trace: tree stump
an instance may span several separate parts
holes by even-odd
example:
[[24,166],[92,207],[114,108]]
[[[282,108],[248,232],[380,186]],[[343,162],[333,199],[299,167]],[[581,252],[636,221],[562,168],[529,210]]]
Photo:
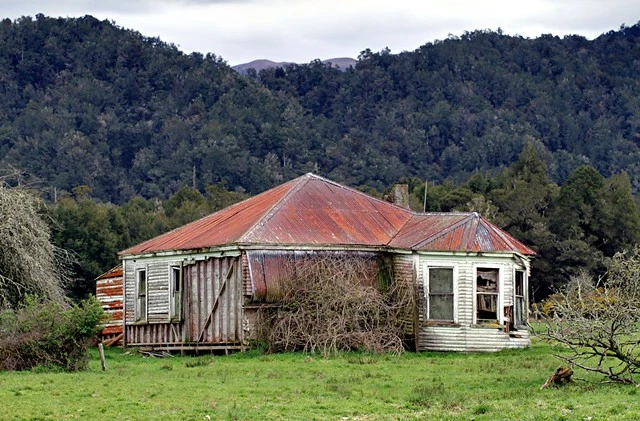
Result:
[[573,375],[573,371],[571,368],[565,367],[560,366],[553,374],[549,376],[546,382],[542,385],[540,389],[546,388],[552,385],[558,386],[559,385],[563,385],[572,382],[571,376]]

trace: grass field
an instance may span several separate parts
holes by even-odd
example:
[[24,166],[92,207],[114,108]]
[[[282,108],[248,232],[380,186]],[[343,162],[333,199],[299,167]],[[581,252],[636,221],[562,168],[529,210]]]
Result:
[[551,348],[543,343],[535,343],[530,349],[489,354],[440,353],[407,353],[399,356],[347,353],[328,359],[300,354],[264,355],[255,351],[224,356],[172,357],[159,359],[125,354],[119,349],[107,349],[107,371],[101,372],[97,352],[93,353],[89,371],[76,373],[46,372],[0,372],[0,419],[185,419],[198,420],[293,419],[366,420],[407,419],[470,419],[485,420],[508,419],[554,419],[583,420],[640,419],[640,390],[634,387],[577,382],[564,388],[539,390],[548,375],[560,365],[551,354]]

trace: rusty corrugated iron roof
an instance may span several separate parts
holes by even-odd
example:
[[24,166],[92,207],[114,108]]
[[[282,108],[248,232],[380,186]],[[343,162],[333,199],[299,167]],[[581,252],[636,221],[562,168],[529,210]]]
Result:
[[396,248],[427,251],[454,251],[477,252],[516,252],[527,255],[535,255],[534,251],[510,235],[475,212],[467,213],[453,212],[451,213],[437,213],[415,214],[411,219],[390,242],[389,246]]
[[302,176],[227,208],[123,251],[120,255],[131,255],[179,250],[191,250],[237,244],[385,247],[418,250],[457,251],[504,251],[535,254],[532,250],[475,213],[441,213],[419,214],[310,173]]
[[342,245],[379,246],[386,244],[412,215],[410,211],[375,198],[358,191],[309,173],[196,221],[122,251],[120,255],[129,255],[174,250],[189,250],[240,243],[275,244]]
[[123,275],[123,269],[122,265],[119,265],[115,267],[97,277],[96,280],[112,278],[117,277],[122,277]]

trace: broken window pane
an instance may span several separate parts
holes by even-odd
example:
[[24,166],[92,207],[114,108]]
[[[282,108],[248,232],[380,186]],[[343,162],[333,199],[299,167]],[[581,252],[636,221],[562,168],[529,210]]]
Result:
[[515,321],[516,325],[522,325],[526,324],[525,292],[524,281],[525,277],[525,273],[522,271],[516,271],[515,284]]
[[476,279],[476,318],[477,322],[494,322],[499,320],[498,307],[498,298],[499,270],[491,268],[478,268]]
[[478,294],[477,299],[477,318],[479,321],[484,320],[497,320],[497,295],[482,294]]
[[498,269],[477,269],[477,290],[480,292],[497,292],[498,288]]

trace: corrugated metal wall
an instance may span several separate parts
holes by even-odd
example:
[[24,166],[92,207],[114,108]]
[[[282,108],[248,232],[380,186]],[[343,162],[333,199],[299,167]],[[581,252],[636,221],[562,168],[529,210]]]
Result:
[[[282,299],[286,282],[299,276],[299,271],[306,269],[306,264],[315,264],[318,259],[355,259],[363,264],[360,279],[367,283],[377,283],[377,278],[380,268],[382,254],[378,252],[352,251],[343,250],[335,251],[321,250],[317,251],[307,250],[303,251],[295,250],[249,250],[244,253],[248,268],[248,272],[242,273],[249,278],[244,278],[245,294],[251,297],[253,302],[275,303]],[[252,288],[251,294],[247,294],[248,285]]]
[[96,297],[100,303],[108,318],[104,323],[104,327],[101,333],[104,339],[108,339],[113,338],[119,335],[123,332],[123,278],[121,274],[120,276],[98,279],[96,282]]
[[419,351],[443,351],[492,352],[512,348],[523,348],[530,345],[529,334],[527,331],[518,331],[518,335],[511,335],[497,328],[459,326],[459,327],[423,326],[420,332]]

